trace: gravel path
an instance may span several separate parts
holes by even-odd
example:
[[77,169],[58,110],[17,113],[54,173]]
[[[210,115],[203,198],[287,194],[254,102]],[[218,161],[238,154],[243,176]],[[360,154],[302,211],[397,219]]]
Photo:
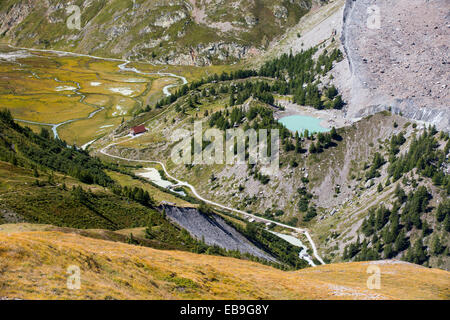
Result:
[[247,218],[251,218],[265,223],[269,222],[287,229],[295,231],[299,233],[303,233],[306,237],[312,248],[314,257],[322,264],[326,264],[325,263],[320,256],[313,240],[309,233],[306,229],[297,228],[278,222],[274,221],[250,214],[244,211],[232,208],[215,202],[204,198],[198,193],[195,187],[186,182],[179,180],[171,175],[170,174],[163,163],[159,161],[147,160],[141,160],[131,159],[109,154],[106,150],[115,145],[121,144],[131,140],[129,139],[121,142],[112,143],[101,150],[100,149],[100,153],[109,157],[125,161],[144,163],[148,163],[159,164],[163,169],[165,173],[168,178],[174,180],[178,186],[183,186],[189,188],[194,196],[198,199],[202,201],[215,207],[236,213],[240,214]]
[[[196,198],[206,203],[216,207],[243,215],[245,217],[254,219],[265,223],[269,222],[287,229],[302,233],[305,235],[312,248],[314,257],[322,264],[325,264],[318,252],[316,246],[309,233],[306,229],[297,228],[257,216],[248,213],[243,211],[222,205],[204,198],[196,191],[195,187],[186,182],[181,181],[170,175],[163,162],[157,161],[139,160],[129,159],[109,154],[106,150],[115,145],[120,143],[112,143],[99,151],[103,154],[109,157],[127,161],[146,163],[152,163],[161,165],[167,177],[177,182],[178,185],[188,187]],[[34,49],[22,48],[15,48],[25,50],[46,52],[67,55],[88,57],[110,61],[119,61],[124,63],[119,66],[119,70],[133,72],[144,75],[151,75],[155,74],[174,77],[182,80],[183,84],[187,83],[187,78],[170,73],[156,72],[158,73],[145,73],[135,68],[130,68],[126,66],[131,62],[123,59],[104,58],[93,56],[53,50]],[[176,86],[172,84],[164,88],[164,92],[166,96],[170,95],[169,89]],[[120,142],[123,143],[136,137],[134,137],[127,140]]]

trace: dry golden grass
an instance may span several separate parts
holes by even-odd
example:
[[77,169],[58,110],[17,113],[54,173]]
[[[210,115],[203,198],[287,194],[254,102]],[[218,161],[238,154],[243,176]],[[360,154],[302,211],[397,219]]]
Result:
[[[105,299],[109,298],[122,299],[449,299],[450,273],[446,271],[426,268],[404,263],[378,262],[381,272],[381,290],[367,290],[367,263],[349,263],[323,266],[295,272],[285,272],[256,263],[229,258],[200,255],[176,251],[164,251],[101,240],[82,237],[75,234],[38,231],[34,232],[0,233],[0,297],[30,299]],[[66,288],[67,277],[66,270],[71,265],[79,266],[81,270],[81,289],[73,291]]]

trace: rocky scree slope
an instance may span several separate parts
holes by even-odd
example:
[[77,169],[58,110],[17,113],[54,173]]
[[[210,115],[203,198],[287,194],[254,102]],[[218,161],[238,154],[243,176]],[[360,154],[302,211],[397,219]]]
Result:
[[219,246],[227,250],[237,250],[242,253],[247,253],[252,255],[269,261],[276,262],[275,259],[254,245],[235,229],[229,225],[221,218],[216,215],[209,215],[209,216],[194,208],[183,208],[167,205],[163,205],[164,212],[170,220],[189,232],[194,237],[205,242],[206,244]]
[[[444,0],[431,1],[421,0],[400,0],[395,2],[384,0],[361,0],[357,1],[347,0],[344,12],[344,24],[342,38],[351,71],[351,96],[348,102],[347,117],[357,118],[391,107],[394,112],[401,113],[406,117],[434,124],[441,130],[450,131],[450,94],[448,81],[450,76],[449,37],[450,20],[449,9],[449,2]],[[371,15],[379,14],[380,28],[368,28],[367,22]],[[377,8],[378,12],[374,11],[368,12],[369,8]]]

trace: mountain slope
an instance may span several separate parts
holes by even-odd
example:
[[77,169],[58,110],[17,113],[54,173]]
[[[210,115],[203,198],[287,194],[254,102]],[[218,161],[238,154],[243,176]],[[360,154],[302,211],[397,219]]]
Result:
[[[360,117],[391,107],[394,112],[409,118],[434,124],[440,129],[448,131],[450,126],[448,77],[449,73],[448,63],[450,58],[448,45],[449,7],[448,1],[442,0],[431,1],[423,0],[403,0],[394,2],[385,0],[363,0],[357,1],[347,0],[344,15],[343,42],[351,72],[349,105],[347,111],[348,117]],[[375,25],[368,28],[373,23],[369,18],[378,16],[380,20],[379,28]]]
[[[214,255],[223,255],[267,263],[282,268],[298,269],[307,266],[306,262],[299,258],[300,247],[295,248],[283,240],[273,241],[271,233],[263,233],[259,239],[245,237],[245,223],[239,222],[239,230],[215,214],[213,210],[201,204],[197,210],[198,202],[186,203],[189,207],[159,206],[153,196],[157,189],[159,201],[167,204],[168,196],[178,195],[168,191],[134,175],[129,168],[114,164],[107,164],[79,149],[67,146],[62,140],[51,138],[48,131],[44,130],[38,135],[14,122],[9,110],[0,110],[0,223],[24,223],[47,224],[62,228],[93,229],[101,230],[105,234],[124,229],[131,229],[120,241],[159,248],[183,250]],[[141,238],[136,241],[131,235],[136,227],[142,230]],[[181,196],[185,200],[195,200],[187,196]],[[109,176],[106,172],[119,174]],[[110,177],[123,177],[115,180]]]
[[[72,234],[65,234],[54,232],[30,232],[22,233],[0,234],[0,271],[2,275],[0,282],[0,298],[45,299],[228,299],[448,299],[450,283],[449,272],[397,262],[372,262],[381,268],[381,288],[377,290],[368,290],[366,284],[368,263],[352,263],[322,266],[295,272],[284,272],[254,263],[227,258],[206,256],[174,251],[163,251],[100,240],[89,239]],[[68,290],[66,286],[67,278],[66,270],[71,265],[79,266],[81,270],[81,290]]]
[[66,11],[67,4],[59,0],[39,1],[9,0],[0,5],[0,36],[18,46],[58,49],[104,56],[119,57],[161,63],[203,65],[215,62],[231,62],[257,53],[267,47],[270,41],[281,34],[287,28],[296,24],[299,20],[311,7],[311,0],[290,1],[286,0],[243,1],[193,0],[162,0],[158,1],[140,0],[96,0],[92,1],[80,0],[71,2],[81,8],[81,30],[71,30],[65,25],[70,15]]

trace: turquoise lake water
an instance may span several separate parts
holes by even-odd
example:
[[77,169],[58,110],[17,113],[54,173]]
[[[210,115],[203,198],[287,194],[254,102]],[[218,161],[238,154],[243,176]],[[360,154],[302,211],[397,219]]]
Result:
[[307,129],[310,133],[327,132],[331,130],[321,126],[322,119],[307,116],[297,115],[288,116],[277,120],[284,125],[288,130],[295,132],[303,133]]

